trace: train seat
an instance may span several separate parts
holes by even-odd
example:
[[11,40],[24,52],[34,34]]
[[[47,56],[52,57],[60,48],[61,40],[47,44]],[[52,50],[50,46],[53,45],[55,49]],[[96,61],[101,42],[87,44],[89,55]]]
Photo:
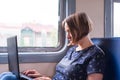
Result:
[[104,79],[102,80],[120,80],[120,37],[116,37],[112,38],[92,38],[92,41],[100,47],[102,48],[106,55],[106,66],[104,75]]

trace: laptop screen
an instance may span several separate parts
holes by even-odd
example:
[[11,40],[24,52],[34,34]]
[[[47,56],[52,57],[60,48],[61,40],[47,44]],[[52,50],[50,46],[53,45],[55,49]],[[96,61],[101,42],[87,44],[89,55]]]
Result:
[[8,61],[9,71],[16,75],[19,79],[20,76],[19,71],[19,62],[18,53],[17,40],[17,36],[15,36],[7,38],[7,42],[8,56]]

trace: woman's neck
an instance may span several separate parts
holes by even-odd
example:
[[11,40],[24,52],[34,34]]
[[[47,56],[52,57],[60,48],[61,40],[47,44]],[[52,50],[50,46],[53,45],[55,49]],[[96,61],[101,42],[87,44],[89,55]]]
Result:
[[79,46],[76,48],[76,51],[82,50],[93,45],[93,44],[89,37],[87,36],[84,37],[79,41],[77,45]]

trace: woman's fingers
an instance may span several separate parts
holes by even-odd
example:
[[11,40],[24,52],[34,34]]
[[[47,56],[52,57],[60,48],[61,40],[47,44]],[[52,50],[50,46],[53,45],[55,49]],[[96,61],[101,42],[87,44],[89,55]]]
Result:
[[33,77],[35,78],[36,77],[41,77],[43,75],[39,74],[29,74],[26,76]]

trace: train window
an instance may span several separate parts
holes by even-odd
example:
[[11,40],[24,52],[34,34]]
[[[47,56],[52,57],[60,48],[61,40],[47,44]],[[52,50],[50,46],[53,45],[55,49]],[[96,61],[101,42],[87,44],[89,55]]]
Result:
[[0,0],[0,63],[6,63],[8,62],[7,57],[7,44],[6,38],[12,36],[17,35],[18,39],[18,50],[20,55],[19,56],[20,63],[32,62],[58,62],[64,55],[67,49],[66,47],[67,43],[65,32],[62,28],[61,25],[61,23],[65,17],[75,12],[75,6],[76,1],[74,0]]
[[[35,51],[39,51],[44,50],[47,48],[56,48],[62,44],[59,41],[59,39],[60,37],[58,32],[60,31],[58,26],[61,20],[60,15],[59,2],[63,0],[58,1],[60,0],[0,0],[0,47],[6,47],[6,38],[15,35],[17,35],[18,39],[18,45],[21,49],[21,51],[31,51],[29,50]],[[0,49],[3,50],[5,49]]]
[[120,5],[120,0],[104,0],[105,6],[105,11],[104,9],[105,13],[105,17],[104,15],[105,19],[105,26],[104,24],[105,28],[105,37],[120,37],[120,31],[119,33],[120,25],[119,21],[120,15],[120,9],[119,11]]
[[120,9],[119,11],[120,7],[120,2],[118,3],[119,2],[114,2],[113,15],[114,20],[113,18],[114,22],[113,20],[113,27],[114,25],[113,30],[114,28],[113,32],[113,36],[116,37],[120,37],[120,30],[119,32],[120,28],[120,21],[119,23],[120,15]]

